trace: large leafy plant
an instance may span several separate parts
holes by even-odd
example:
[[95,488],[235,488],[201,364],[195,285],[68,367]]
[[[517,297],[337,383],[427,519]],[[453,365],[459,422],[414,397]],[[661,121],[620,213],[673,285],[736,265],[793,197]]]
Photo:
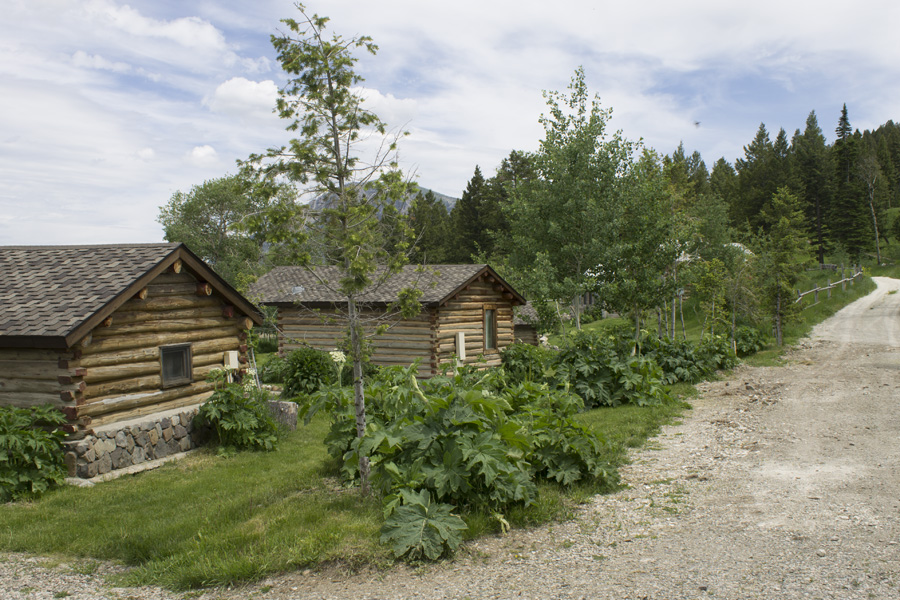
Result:
[[41,495],[52,486],[62,483],[66,475],[63,446],[65,434],[60,427],[67,421],[62,413],[50,405],[34,408],[0,407],[0,502]]
[[273,417],[268,407],[268,394],[252,385],[243,385],[235,383],[227,383],[219,382],[213,394],[200,408],[195,423],[201,427],[207,425],[212,428],[222,453],[229,454],[236,450],[257,450],[272,451],[277,443],[279,434],[279,426]]

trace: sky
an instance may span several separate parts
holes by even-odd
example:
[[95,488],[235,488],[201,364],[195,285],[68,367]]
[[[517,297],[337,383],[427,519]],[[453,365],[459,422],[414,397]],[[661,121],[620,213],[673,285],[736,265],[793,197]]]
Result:
[[[330,17],[329,30],[345,37],[368,34],[380,48],[376,56],[358,55],[367,105],[392,126],[409,132],[399,146],[401,165],[421,186],[459,198],[477,165],[489,177],[511,150],[536,151],[543,133],[539,120],[546,107],[543,90],[565,91],[576,69],[583,65],[589,90],[613,111],[610,127],[667,155],[683,142],[686,152],[699,151],[709,168],[722,156],[733,164],[764,122],[773,140],[781,127],[791,136],[813,109],[829,143],[845,102],[853,128],[870,129],[900,117],[900,2],[859,0],[833,9],[817,1],[769,0],[736,3],[708,0],[609,2],[605,0],[458,0],[438,3],[425,0],[307,0],[307,11]],[[236,161],[289,140],[284,124],[271,110],[285,80],[269,37],[285,29],[279,20],[301,16],[291,0],[0,0],[0,245],[162,242],[159,208],[176,192],[237,171]]]

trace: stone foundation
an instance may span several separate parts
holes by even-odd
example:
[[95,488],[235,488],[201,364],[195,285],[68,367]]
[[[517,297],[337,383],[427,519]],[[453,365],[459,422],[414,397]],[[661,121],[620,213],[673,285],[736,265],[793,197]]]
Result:
[[144,420],[119,423],[96,429],[82,439],[66,442],[66,460],[70,477],[89,479],[117,469],[122,469],[193,449],[209,440],[208,431],[193,428],[193,419],[198,410],[197,406],[149,416]]

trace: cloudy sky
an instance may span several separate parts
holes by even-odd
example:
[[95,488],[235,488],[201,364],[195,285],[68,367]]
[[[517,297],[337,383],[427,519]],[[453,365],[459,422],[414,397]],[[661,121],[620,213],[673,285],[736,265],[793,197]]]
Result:
[[[332,18],[331,29],[345,36],[369,34],[380,47],[377,57],[362,56],[359,65],[372,107],[383,119],[412,133],[401,144],[401,160],[421,185],[458,198],[477,165],[489,176],[511,149],[535,150],[542,133],[538,119],[545,106],[541,90],[564,90],[577,66],[584,65],[590,90],[614,109],[612,127],[668,155],[682,140],[687,151],[699,150],[710,168],[720,156],[733,163],[763,121],[773,136],[782,127],[792,134],[814,109],[829,142],[844,102],[853,126],[864,130],[900,117],[900,3],[860,0],[832,10],[818,1],[781,0],[734,3],[711,0],[608,2],[604,0],[458,0],[438,3],[425,0],[308,0],[307,9]],[[298,16],[291,0],[0,0],[0,244],[63,244],[161,241],[158,210],[177,191],[236,170],[234,161],[287,140],[283,125],[271,112],[278,88],[285,82],[269,41],[281,18]]]

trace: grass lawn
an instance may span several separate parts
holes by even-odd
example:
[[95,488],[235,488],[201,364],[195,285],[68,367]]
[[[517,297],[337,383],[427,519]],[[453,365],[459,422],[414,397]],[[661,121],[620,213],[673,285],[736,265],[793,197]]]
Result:
[[[258,579],[270,573],[337,562],[352,568],[361,564],[389,565],[393,561],[387,548],[379,544],[381,501],[361,498],[355,490],[341,487],[322,443],[329,424],[320,418],[288,435],[273,453],[247,452],[224,458],[205,448],[180,461],[134,476],[127,476],[89,488],[66,487],[51,491],[38,501],[0,505],[0,550],[117,560],[135,567],[121,582],[130,585],[156,584],[173,589],[186,589]],[[683,403],[675,402],[660,407],[626,407],[590,411],[581,418],[611,441],[608,458],[616,466],[625,461],[625,447],[635,447],[682,411]],[[536,506],[512,510],[506,517],[513,526],[535,525],[567,517],[576,503],[603,489],[588,485],[568,490],[544,483]],[[490,515],[468,514],[469,538],[500,530],[498,521]]]

